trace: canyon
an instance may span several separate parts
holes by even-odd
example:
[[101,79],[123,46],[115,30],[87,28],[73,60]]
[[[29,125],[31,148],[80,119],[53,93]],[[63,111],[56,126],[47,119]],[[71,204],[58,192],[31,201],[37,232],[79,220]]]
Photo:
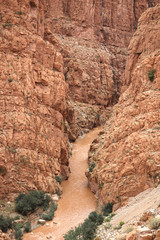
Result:
[[[98,137],[94,141],[91,147],[89,155],[89,163],[94,162],[96,165],[92,173],[86,173],[89,179],[90,186],[102,203],[103,204],[109,201],[113,202],[115,209],[127,202],[128,197],[134,196],[139,193],[150,187],[156,187],[159,183],[159,179],[160,139],[160,112],[159,108],[160,104],[160,74],[159,70],[160,64],[160,13],[160,5],[157,5],[157,8],[147,10],[139,19],[138,28],[131,41],[128,50],[129,54],[126,65],[125,74],[126,89],[120,96],[118,104],[113,107],[111,116],[105,125],[103,130]],[[149,76],[152,71],[152,78]]]
[[78,136],[85,134],[95,127],[104,125],[98,136],[94,139],[89,152],[89,164],[95,163],[95,167],[91,171],[86,169],[89,186],[96,196],[100,206],[110,201],[114,204],[114,211],[127,202],[129,197],[134,196],[150,187],[156,187],[160,182],[159,165],[160,153],[160,90],[160,9],[159,0],[139,0],[135,1],[121,0],[117,1],[105,0],[59,0],[55,1],[47,0],[0,0],[0,101],[1,105],[0,124],[0,199],[13,201],[18,193],[36,189],[51,193],[61,194],[63,190],[61,185],[56,179],[56,175],[66,181],[70,174],[69,160],[71,153],[71,142],[75,141]]

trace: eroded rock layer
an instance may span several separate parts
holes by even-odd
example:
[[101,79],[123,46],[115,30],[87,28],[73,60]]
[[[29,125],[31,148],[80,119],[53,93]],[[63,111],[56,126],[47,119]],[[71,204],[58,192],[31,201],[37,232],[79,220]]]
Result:
[[[146,8],[154,6],[159,0],[149,1],[145,0],[133,1],[90,0],[86,1],[80,0],[59,0],[55,1],[47,0],[0,0],[0,100],[1,104],[0,129],[0,197],[13,192],[19,192],[31,189],[39,189],[52,192],[59,192],[60,186],[55,179],[55,175],[60,175],[64,178],[68,178],[68,139],[75,140],[77,136],[100,124],[104,123],[111,113],[111,106],[117,102],[124,82],[123,75],[129,41],[137,25],[137,19]],[[131,80],[127,78],[127,85]]]
[[55,175],[60,175],[67,178],[68,172],[68,138],[65,136],[63,123],[65,118],[66,109],[65,92],[65,81],[63,71],[63,59],[61,55],[51,43],[43,40],[43,11],[44,5],[38,1],[6,1],[1,3],[0,22],[0,103],[1,108],[0,119],[0,198],[8,194],[14,192],[19,192],[32,189],[40,189],[51,192],[56,192],[60,188],[59,184],[55,179]]
[[129,47],[129,56],[127,61],[125,74],[126,90],[121,96],[118,104],[114,106],[112,114],[110,118],[106,123],[104,129],[93,143],[90,150],[89,159],[90,164],[93,162],[97,165],[87,173],[91,189],[95,192],[97,196],[103,204],[109,201],[115,203],[115,208],[125,203],[128,198],[137,194],[147,188],[156,186],[159,182],[160,177],[159,173],[160,169],[160,5],[156,5],[158,6],[148,10],[141,16],[138,24],[138,28],[131,41]]
[[[101,1],[97,0],[90,0],[86,1],[82,0],[60,0],[56,1],[47,1],[48,5],[45,12],[45,39],[56,44],[64,59],[64,69],[65,79],[69,89],[69,95],[74,104],[69,103],[70,107],[74,113],[70,123],[70,134],[72,140],[83,131],[85,132],[97,125],[99,122],[104,124],[104,117],[108,118],[108,111],[107,107],[111,106],[117,102],[119,97],[124,80],[123,74],[124,72],[127,54],[127,47],[133,34],[137,27],[137,21],[141,14],[149,7],[153,7],[159,0],[150,1],[146,0],[117,1],[105,0]],[[80,111],[84,113],[79,115]],[[75,116],[79,116],[80,120]]]

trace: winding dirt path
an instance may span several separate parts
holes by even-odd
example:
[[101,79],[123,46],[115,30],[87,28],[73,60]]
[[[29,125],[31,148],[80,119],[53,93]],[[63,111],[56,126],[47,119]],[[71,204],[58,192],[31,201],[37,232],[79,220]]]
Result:
[[97,135],[101,128],[96,128],[82,138],[82,137],[77,140],[73,145],[73,149],[72,156],[70,160],[70,166],[71,172],[70,176],[68,180],[62,183],[63,191],[62,197],[58,203],[58,209],[55,213],[55,217],[52,222],[49,222],[43,226],[36,229],[31,233],[24,235],[23,240],[38,240],[45,239],[64,240],[63,235],[72,227],[76,226],[84,220],[92,210],[93,212],[96,208],[96,200],[93,194],[88,187],[88,182],[85,176],[85,172],[88,166],[87,160],[88,158],[88,152],[91,144],[94,139]]

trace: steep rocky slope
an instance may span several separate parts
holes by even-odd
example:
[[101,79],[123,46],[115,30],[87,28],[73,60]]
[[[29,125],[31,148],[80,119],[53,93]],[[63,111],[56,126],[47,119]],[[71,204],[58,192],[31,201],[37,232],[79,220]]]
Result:
[[[159,208],[160,200],[160,185],[156,188],[152,189],[148,189],[134,197],[131,197],[126,205],[118,209],[113,217],[109,223],[107,221],[102,224],[97,231],[97,235],[101,237],[101,240],[123,240],[121,239],[130,240],[140,240],[138,239],[147,240],[153,239],[158,240],[160,236],[160,229],[152,229],[153,224],[148,223],[152,221],[153,217],[156,223],[155,219],[159,219],[160,207]],[[121,221],[124,223],[122,227],[118,227]]]
[[19,192],[31,189],[41,189],[45,191],[54,192],[60,188],[59,183],[55,181],[55,175],[61,175],[64,177],[68,177],[68,138],[64,133],[64,123],[66,111],[66,104],[65,97],[66,95],[65,82],[63,71],[63,58],[53,45],[43,39],[44,26],[43,21],[43,8],[45,7],[41,2],[25,1],[6,1],[1,3],[0,16],[0,101],[1,108],[0,121],[0,198],[14,192]]
[[0,0],[0,84],[1,119],[0,136],[0,198],[10,193],[23,191],[36,188],[51,192],[57,192],[61,189],[59,183],[55,181],[55,175],[60,175],[64,178],[68,177],[69,139],[74,141],[77,136],[102,123],[110,116],[111,106],[117,102],[124,81],[123,76],[128,44],[136,26],[138,17],[147,8],[156,4],[159,0],[149,1],[144,0],[134,1],[116,1],[106,0],[102,1],[96,0],[83,1],[61,0],[56,1],[46,0]]
[[160,171],[160,83],[160,4],[155,7],[147,10],[141,17],[138,24],[138,28],[131,41],[129,47],[129,55],[126,66],[125,75],[125,87],[126,91],[120,97],[119,102],[113,109],[112,115],[105,125],[104,129],[93,143],[90,150],[89,159],[90,163],[95,162],[96,165],[92,172],[88,172],[88,176],[91,189],[95,192],[101,203],[105,203],[109,201],[113,202],[115,208],[125,203],[129,196],[133,196],[150,187],[156,187],[160,180],[159,169]]
[[69,87],[69,95],[71,99],[69,102],[69,108],[72,113],[68,120],[70,125],[70,134],[72,140],[83,131],[87,131],[100,123],[104,123],[110,112],[110,107],[118,101],[119,96],[124,79],[123,76],[127,54],[127,48],[132,35],[137,26],[137,20],[143,11],[159,2],[159,0],[150,1],[146,0],[130,1],[126,0],[122,1],[117,1],[105,0],[101,1],[97,0],[59,0],[54,2],[48,1],[48,6],[45,15],[45,22],[47,27],[45,29],[45,37],[48,41],[56,43],[64,58],[64,72],[66,81]]

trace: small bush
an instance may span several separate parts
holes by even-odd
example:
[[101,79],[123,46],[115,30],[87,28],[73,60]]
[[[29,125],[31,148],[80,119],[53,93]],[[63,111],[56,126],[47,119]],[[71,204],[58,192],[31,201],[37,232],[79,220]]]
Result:
[[93,211],[95,212],[91,212],[88,217],[88,219],[95,223],[97,226],[102,224],[104,219],[104,218],[101,214],[97,214],[97,212]]
[[109,202],[102,208],[102,212],[104,216],[107,216],[112,212],[113,204]]
[[122,220],[119,224],[120,228],[124,225],[124,222]]
[[110,222],[111,220],[115,215],[115,213],[110,213],[105,219],[104,221],[106,222]]
[[97,163],[93,162],[89,164],[89,172],[93,172],[94,167],[95,169],[96,164]]
[[22,15],[24,13],[22,11],[18,11],[17,13],[18,15]]
[[6,169],[4,169],[4,168],[0,166],[0,175],[4,176],[5,174],[6,176],[7,171],[6,173]]
[[95,237],[96,225],[96,224],[89,219],[86,219],[82,225],[82,235],[84,240],[91,240]]
[[45,197],[45,201],[44,201],[42,206],[43,210],[44,210],[48,209],[50,201],[51,202],[52,201],[49,195],[46,195]]
[[148,77],[152,83],[154,80],[154,74],[156,71],[156,69],[152,68],[148,73]]
[[117,227],[114,228],[117,230],[121,229],[124,224],[124,222],[122,220]]
[[15,231],[17,231],[24,227],[24,225],[21,221],[20,223],[15,223],[14,226]]
[[31,191],[27,194],[22,194],[24,193],[19,194],[19,195],[16,199],[15,211],[25,216],[29,213],[31,213],[35,211],[37,207],[42,207],[43,209],[47,209],[49,207],[49,203],[51,200],[51,198],[47,195],[45,195],[45,193],[41,191]]
[[26,232],[30,232],[31,230],[31,224],[29,221],[25,223],[27,224],[24,226],[25,233]]
[[95,233],[98,226],[98,225],[102,224],[103,220],[103,216],[100,214],[95,213],[97,212],[91,212],[88,217],[89,218],[85,219],[84,223],[81,224],[73,230],[72,228],[64,237],[65,240],[80,240],[78,239],[85,240],[91,240],[95,237]]
[[60,176],[56,175],[55,177],[56,181],[60,183],[61,185],[62,181],[62,180]]
[[51,221],[53,219],[54,215],[55,212],[57,208],[57,204],[53,203],[52,204],[48,212],[48,213],[42,215],[42,218],[47,221]]
[[158,229],[160,225],[160,218],[154,218],[150,219],[150,220],[148,225],[150,229]]
[[21,216],[17,215],[12,219],[15,220],[19,220],[21,218],[19,217]]
[[6,218],[2,215],[0,215],[0,228],[3,232],[7,232],[7,230],[12,228],[12,221],[13,221],[10,217],[6,217]]
[[16,240],[21,240],[23,235],[23,233],[21,229],[18,230],[14,233],[15,237]]

